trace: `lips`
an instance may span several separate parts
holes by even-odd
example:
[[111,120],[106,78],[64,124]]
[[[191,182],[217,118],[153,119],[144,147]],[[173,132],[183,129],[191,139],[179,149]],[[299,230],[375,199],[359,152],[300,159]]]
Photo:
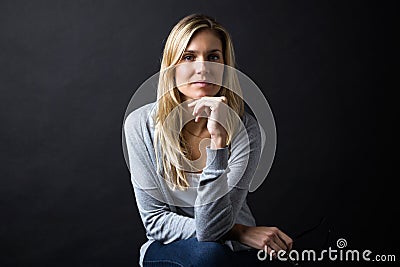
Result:
[[200,87],[205,87],[213,84],[210,84],[212,83],[202,80],[194,82],[190,83],[192,84]]

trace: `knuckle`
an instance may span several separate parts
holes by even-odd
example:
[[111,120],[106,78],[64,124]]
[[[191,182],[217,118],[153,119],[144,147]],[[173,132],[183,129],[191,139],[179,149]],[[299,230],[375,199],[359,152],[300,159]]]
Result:
[[279,229],[276,227],[271,227],[271,231],[275,232],[275,233],[279,232]]
[[263,243],[267,245],[269,245],[271,242],[271,238],[270,237],[266,237],[265,239],[264,237]]
[[275,233],[272,231],[268,231],[266,234],[267,238],[269,239],[273,237],[274,235],[275,237]]

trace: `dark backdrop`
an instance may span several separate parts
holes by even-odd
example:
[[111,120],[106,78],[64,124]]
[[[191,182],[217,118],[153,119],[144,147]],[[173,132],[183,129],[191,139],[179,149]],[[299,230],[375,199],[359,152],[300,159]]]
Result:
[[387,70],[388,45],[391,41],[388,19],[395,8],[361,1],[256,1],[231,2],[190,1],[0,1],[0,77],[1,99],[0,111],[1,139],[0,233],[1,247],[0,266],[136,266],[140,246],[145,240],[145,232],[139,217],[122,151],[121,132],[124,113],[130,99],[138,86],[158,70],[164,42],[172,26],[183,16],[196,12],[212,15],[231,32],[236,50],[238,68],[254,80],[263,91],[275,116],[278,138],[276,158],[267,179],[259,189],[249,195],[249,201],[259,225],[275,225],[293,236],[315,224],[322,216],[331,234],[331,246],[335,249],[337,237],[345,238],[352,249],[370,249],[375,253],[396,254],[395,243],[397,235],[393,218],[400,211],[395,203],[394,164],[398,157],[390,155],[394,123],[386,121],[394,110],[386,90],[384,75]]

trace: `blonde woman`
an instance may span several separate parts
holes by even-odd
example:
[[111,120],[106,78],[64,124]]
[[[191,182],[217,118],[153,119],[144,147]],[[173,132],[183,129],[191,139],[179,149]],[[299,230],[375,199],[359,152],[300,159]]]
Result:
[[140,266],[218,266],[247,264],[253,266],[266,263],[257,260],[257,251],[261,249],[274,254],[281,250],[289,251],[292,246],[292,239],[276,227],[256,226],[254,217],[246,201],[249,185],[259,162],[261,150],[261,137],[258,125],[254,117],[244,111],[241,89],[234,71],[235,62],[233,46],[228,32],[212,18],[204,15],[194,14],[183,18],[172,29],[165,44],[158,83],[157,100],[135,110],[127,116],[124,126],[132,183],[139,212],[145,228],[148,241],[140,249]]

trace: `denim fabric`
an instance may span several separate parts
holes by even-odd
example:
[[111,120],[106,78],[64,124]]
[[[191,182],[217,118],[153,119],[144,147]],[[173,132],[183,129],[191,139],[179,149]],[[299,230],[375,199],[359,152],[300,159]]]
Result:
[[257,259],[257,254],[258,250],[253,249],[249,250],[233,252],[227,245],[215,242],[200,242],[195,238],[191,238],[189,239],[176,241],[168,244],[163,244],[155,240],[148,248],[144,257],[143,263],[143,267],[203,267],[244,266],[248,267],[253,266],[269,266],[268,262],[263,262]]

